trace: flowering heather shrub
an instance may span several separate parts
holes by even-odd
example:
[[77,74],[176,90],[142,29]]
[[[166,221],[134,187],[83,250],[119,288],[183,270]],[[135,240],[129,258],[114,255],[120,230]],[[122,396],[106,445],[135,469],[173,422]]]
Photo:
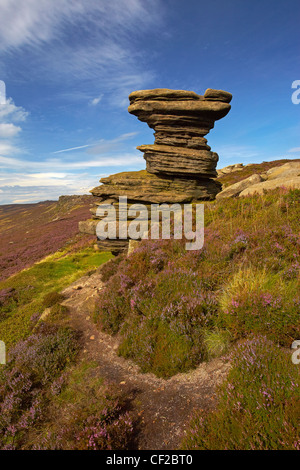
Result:
[[300,203],[300,189],[295,189],[288,191],[284,196],[284,198],[283,198],[285,202],[286,203],[291,206],[294,205],[299,205]]
[[38,333],[31,336],[25,341],[19,342],[10,353],[9,363],[0,370],[0,448],[4,449],[8,448],[17,449],[22,447],[26,435],[31,428],[42,419],[47,401],[47,389],[50,385],[55,388],[54,383],[69,362],[74,359],[77,351],[76,337],[70,329],[49,327],[43,327]]
[[33,441],[33,450],[125,450],[132,447],[134,432],[132,419],[127,410],[127,399],[114,387],[110,384],[104,383],[97,370],[97,363],[87,362],[81,362],[54,381],[51,386],[52,399],[51,406],[52,419],[41,423],[35,430]]
[[120,254],[103,265],[101,269],[101,274],[103,282],[107,282],[117,271],[119,265],[124,258],[124,254]]
[[205,349],[202,342],[202,332],[204,328],[212,324],[212,320],[216,312],[217,302],[214,293],[207,290],[203,285],[201,279],[193,270],[175,266],[173,262],[169,260],[167,265],[165,259],[169,259],[168,252],[174,252],[176,248],[172,247],[173,242],[169,241],[167,246],[168,250],[158,249],[152,253],[146,243],[137,250],[137,257],[132,261],[135,265],[137,258],[148,271],[145,281],[135,274],[141,270],[126,269],[131,261],[125,260],[118,271],[110,280],[102,293],[96,317],[102,327],[107,331],[114,334],[120,332],[122,338],[119,353],[127,357],[133,358],[141,367],[143,371],[151,371],[160,376],[166,377],[193,367],[205,358]]
[[75,450],[123,450],[128,448],[132,439],[133,425],[132,421],[128,413],[120,414],[120,407],[116,404],[111,414],[111,410],[104,409],[97,415],[89,417],[83,424],[83,429],[76,434]]
[[234,333],[236,337],[242,337],[252,332],[257,333],[265,333],[267,337],[276,341],[283,345],[289,346],[294,338],[298,337],[300,329],[300,319],[299,315],[300,307],[300,298],[287,298],[283,299],[281,296],[273,296],[270,292],[264,291],[242,299],[238,294],[232,298],[231,305],[224,313],[224,325]]
[[[300,333],[299,316],[300,246],[298,198],[292,191],[279,189],[260,196],[222,200],[205,204],[205,236],[204,247],[198,251],[185,251],[185,240],[142,241],[132,254],[116,263],[101,297],[95,319],[107,332],[120,335],[121,340],[119,353],[136,361],[144,371],[155,371],[158,375],[167,376],[194,366],[207,357],[207,350],[215,347],[211,342],[227,342],[255,333],[265,334],[276,342],[288,346]],[[280,209],[283,201],[287,209],[286,213]],[[222,333],[222,329],[229,330],[231,339],[226,332]],[[221,350],[223,346],[219,344],[217,350]],[[211,350],[209,355],[218,353]]]
[[218,402],[217,409],[206,415],[199,413],[192,421],[186,436],[182,444],[182,449],[261,450],[281,450],[285,449],[300,450],[300,387],[299,366],[292,363],[290,353],[275,345],[264,337],[258,336],[237,345],[231,356],[232,366],[227,379],[218,391]]
[[278,342],[283,345],[290,346],[292,340],[298,337],[300,330],[300,304],[299,285],[297,281],[292,281],[288,284],[283,284],[281,278],[277,275],[267,274],[266,271],[261,271],[248,269],[239,271],[228,285],[221,297],[220,302],[222,310],[219,315],[221,325],[229,329],[235,338],[244,337],[251,333],[265,334],[268,338]]
[[5,288],[0,290],[0,307],[4,306],[13,299],[14,299],[15,295],[15,289],[13,288]]
[[3,288],[5,289],[0,289],[0,322],[6,318],[17,304],[17,293],[15,289],[13,288]]
[[91,415],[84,420],[78,419],[73,421],[67,426],[63,426],[58,429],[47,431],[43,435],[37,436],[31,450],[126,450],[131,447],[134,429],[132,420],[127,412],[123,412],[119,406],[115,403],[114,416],[112,416],[106,408]]
[[228,254],[228,258],[230,259],[234,257],[236,255],[245,251],[248,245],[249,239],[249,235],[248,235],[240,229],[239,232],[234,238],[230,245],[230,250]]

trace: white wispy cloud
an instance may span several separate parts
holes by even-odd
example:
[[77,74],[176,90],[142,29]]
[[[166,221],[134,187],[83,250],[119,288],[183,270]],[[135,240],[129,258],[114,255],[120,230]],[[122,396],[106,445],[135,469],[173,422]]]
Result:
[[20,153],[22,152],[22,150],[8,141],[0,141],[0,165],[1,163],[5,165],[5,161],[9,162],[11,158],[7,158],[4,156],[8,156]]
[[97,106],[99,104],[103,97],[103,93],[97,97],[93,98],[95,99],[90,100],[89,104],[92,106]]
[[257,157],[259,156],[259,152],[256,148],[248,146],[230,145],[225,145],[223,146],[218,146],[217,152],[219,155],[221,157],[228,160],[231,159],[236,161],[238,159],[248,159],[252,158]]
[[[8,186],[0,190],[1,196],[0,200],[2,204],[6,204],[31,203],[41,201],[58,199],[58,197],[62,195],[85,194],[89,194],[90,189],[94,186],[93,182],[87,178],[86,185],[82,185],[79,178],[78,180],[69,178],[64,184],[60,183],[57,180],[56,184],[49,185],[48,181],[46,186],[37,185],[17,186],[19,185]],[[106,173],[100,176],[107,176]]]
[[52,169],[69,171],[70,170],[78,170],[92,168],[112,167],[125,166],[143,163],[143,159],[139,155],[123,154],[108,156],[103,156],[89,160],[82,159],[80,160],[76,160],[74,155],[70,160],[48,159],[42,161],[36,160],[26,160],[9,157],[3,157],[0,152],[0,168],[13,169],[21,168],[25,171]]
[[112,105],[124,106],[125,99],[131,90],[143,87],[153,79],[154,71],[145,69],[139,47],[139,38],[150,30],[158,31],[163,23],[163,2],[159,0],[28,0],[0,0],[0,54],[3,58],[8,53],[24,51],[30,60],[25,61],[22,68],[24,74],[32,73],[33,66],[35,76],[46,77],[47,81],[61,82],[67,78],[69,83],[87,80],[97,81],[98,95],[89,98],[90,105],[97,106],[105,93],[113,93],[110,101]]
[[71,151],[76,150],[82,149],[85,148],[89,147],[93,144],[87,144],[85,145],[74,147],[69,148],[60,150],[53,152],[53,154],[57,154]]
[[21,131],[21,127],[17,126],[16,126],[12,123],[0,123],[0,138],[10,138],[14,137]]
[[8,98],[5,103],[1,104],[0,109],[0,161],[2,158],[2,165],[5,160],[5,158],[22,152],[26,153],[26,151],[21,150],[14,142],[14,138],[22,131],[21,127],[14,124],[14,122],[22,122],[26,120],[28,113],[23,107],[16,106],[11,98]]
[[110,140],[102,139],[94,143],[88,144],[83,145],[60,150],[53,152],[53,154],[57,154],[61,153],[70,152],[76,150],[80,150],[86,148],[91,148],[86,153],[93,154],[100,154],[107,153],[113,151],[118,147],[125,141],[135,136],[139,133],[135,132],[131,132],[129,133],[125,133],[115,138]]
[[63,37],[63,27],[68,23],[75,26],[82,23],[83,19],[88,22],[86,28],[97,25],[100,30],[112,37],[126,36],[134,30],[141,30],[159,18],[157,10],[158,0],[112,0],[108,1],[104,0],[28,0],[1,0],[0,9],[0,48],[4,50],[29,45],[37,45],[56,39],[58,34]]
[[[27,174],[25,175],[21,172],[17,172],[13,174],[8,173],[0,173],[0,204],[15,203],[27,203],[53,199],[57,199],[61,195],[84,194],[88,194],[91,189],[96,186],[95,179],[87,173],[51,173],[51,172]],[[103,177],[108,175],[108,173],[101,173],[98,178]]]
[[300,152],[300,147],[294,147],[296,148],[292,148],[288,150],[289,153],[293,153]]
[[[0,0],[0,64],[18,64],[14,72],[24,80],[34,75],[34,80],[55,86],[56,99],[61,97],[62,106],[66,99],[91,106],[90,113],[98,112],[97,105],[112,107],[127,107],[129,93],[133,90],[147,87],[156,75],[147,66],[140,47],[142,36],[150,32],[158,34],[163,22],[163,0]],[[29,114],[25,109],[14,104],[10,97],[4,106],[0,106],[0,154],[0,174],[1,200],[22,201],[44,200],[62,194],[80,194],[95,185],[95,172],[97,181],[103,171],[111,174],[110,168],[145,167],[141,155],[127,146],[125,152],[122,143],[136,134],[124,134],[114,139],[82,142],[82,146],[70,143],[69,148],[59,148],[51,155],[31,157],[22,150],[22,142],[19,138],[22,124]]]
[[18,106],[15,105],[13,100],[11,99],[13,98],[8,98],[4,104],[1,104],[0,109],[0,122],[4,122],[8,120],[15,122],[24,121],[25,121],[29,113],[22,107]]

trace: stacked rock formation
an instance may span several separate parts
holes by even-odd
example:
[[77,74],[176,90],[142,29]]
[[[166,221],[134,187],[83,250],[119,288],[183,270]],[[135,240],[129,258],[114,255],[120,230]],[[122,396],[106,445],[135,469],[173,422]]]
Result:
[[[159,203],[188,203],[214,199],[221,189],[221,185],[213,179],[217,177],[216,169],[218,158],[217,153],[211,151],[204,136],[214,127],[214,122],[226,116],[230,109],[231,94],[225,91],[209,89],[201,96],[191,91],[163,89],[135,91],[129,95],[130,104],[128,109],[129,113],[137,116],[140,121],[145,122],[154,130],[155,142],[151,145],[142,145],[137,148],[144,153],[144,157],[146,161],[146,170],[116,174],[100,180],[102,185],[91,190],[95,200],[96,207],[92,209],[93,219],[80,223],[80,231],[94,234],[99,220],[96,213],[99,204],[111,204],[115,206],[118,215],[118,198],[126,195],[129,205],[139,203],[147,204]],[[99,240],[98,245],[101,250],[108,249],[116,253],[126,249],[128,240]]]

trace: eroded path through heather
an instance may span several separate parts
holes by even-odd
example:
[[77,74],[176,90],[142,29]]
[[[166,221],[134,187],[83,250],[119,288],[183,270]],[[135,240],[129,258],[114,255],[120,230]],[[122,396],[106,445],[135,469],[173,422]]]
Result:
[[153,374],[143,374],[137,365],[132,362],[117,355],[118,340],[98,330],[90,317],[93,308],[103,286],[100,271],[89,276],[85,276],[63,291],[66,299],[63,303],[70,309],[72,327],[81,333],[84,344],[80,359],[96,361],[99,375],[115,385],[125,394],[129,401],[129,406],[136,419],[139,415],[141,422],[141,426],[138,437],[138,449],[169,450],[178,448],[185,431],[186,426],[195,409],[202,409],[206,410],[213,407],[214,403],[216,386],[225,378],[229,365],[218,359],[202,364],[196,369],[190,372],[178,374],[167,380],[158,378]]

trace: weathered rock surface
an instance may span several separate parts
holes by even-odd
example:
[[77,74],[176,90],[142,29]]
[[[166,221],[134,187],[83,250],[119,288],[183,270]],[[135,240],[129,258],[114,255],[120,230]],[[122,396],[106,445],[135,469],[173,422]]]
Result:
[[239,195],[239,197],[248,196],[255,194],[264,194],[264,192],[270,190],[281,187],[288,188],[300,189],[300,176],[296,177],[281,177],[268,180],[251,186],[243,190]]
[[155,89],[149,90],[135,91],[129,95],[130,105],[128,109],[129,113],[136,115],[141,122],[146,122],[155,132],[155,144],[138,147],[144,154],[147,164],[147,170],[152,173],[165,174],[190,175],[194,177],[199,175],[211,177],[218,176],[215,171],[219,155],[211,151],[204,136],[214,127],[214,122],[226,116],[230,109],[231,94],[226,91],[207,89],[203,97],[193,92],[181,90]]
[[97,243],[99,251],[110,251],[113,255],[117,255],[128,250],[128,245],[129,241],[127,240],[115,239],[116,240],[110,239],[106,239],[108,240],[97,240]]
[[223,175],[237,171],[241,171],[244,167],[245,168],[243,164],[241,163],[237,163],[239,164],[235,164],[227,166],[221,169],[218,169],[217,172],[218,177],[223,176]]
[[134,250],[139,246],[139,242],[140,241],[136,240],[131,239],[130,241],[129,239],[128,251],[127,256],[131,256],[129,255],[134,252]]
[[269,180],[279,178],[283,178],[287,177],[294,178],[300,176],[300,162],[295,161],[297,162],[289,162],[282,165],[278,167],[272,168],[269,170],[264,174],[265,178]]
[[132,172],[125,172],[113,175],[101,179],[102,185],[95,188],[91,191],[93,195],[105,199],[105,196],[117,200],[121,196],[127,196],[128,202],[159,203],[186,203],[204,200],[214,199],[216,195],[221,189],[220,183],[211,179],[197,179],[161,177],[147,172],[146,170]]
[[193,175],[193,177],[216,177],[217,173],[215,169],[218,159],[218,154],[207,150],[200,150],[163,145],[153,144],[155,145],[144,145],[136,147],[144,153],[144,157],[147,163],[147,171],[154,174],[177,175]]
[[232,98],[232,94],[228,92],[222,90],[208,89],[207,89],[204,95],[204,99],[207,100],[215,100],[222,101],[228,103],[230,103]]
[[96,235],[96,227],[98,222],[97,220],[87,219],[89,220],[81,221],[79,223],[79,230],[81,233],[85,233],[91,235]]
[[[216,167],[218,159],[217,153],[212,152],[204,136],[214,127],[214,122],[226,116],[230,109],[231,94],[225,91],[209,89],[201,96],[191,91],[163,89],[133,91],[129,96],[130,104],[128,109],[129,113],[137,116],[139,120],[148,124],[150,128],[154,129],[155,143],[151,145],[142,145],[137,148],[144,153],[147,170],[119,173],[100,180],[101,185],[91,190],[95,201],[95,207],[91,208],[92,219],[80,223],[80,231],[91,234],[96,232],[96,228],[100,218],[104,218],[102,204],[111,204],[116,210],[116,221],[123,220],[123,208],[119,204],[119,197],[126,197],[129,207],[141,203],[150,206],[150,204],[175,203],[181,204],[214,199],[221,189],[221,184],[211,178],[217,177]],[[122,251],[127,248],[128,242],[120,239],[112,240],[108,239],[103,241],[98,239],[98,249],[108,249],[113,252]],[[130,217],[126,218],[130,223]]]
[[217,200],[225,198],[235,197],[239,195],[242,191],[254,185],[263,181],[263,179],[260,175],[256,174],[254,174],[249,177],[226,188],[224,190],[217,194],[216,198]]
[[[300,164],[299,160],[294,162],[288,162],[280,166],[273,167],[264,173],[259,174],[255,174],[224,189],[224,190],[217,194],[216,199],[220,199],[239,196],[241,197],[256,194],[264,194],[265,191],[271,190],[280,187],[300,189]],[[234,166],[226,167],[221,170],[225,174],[231,171],[239,171],[241,164],[237,164],[235,169],[231,170],[230,167]]]

